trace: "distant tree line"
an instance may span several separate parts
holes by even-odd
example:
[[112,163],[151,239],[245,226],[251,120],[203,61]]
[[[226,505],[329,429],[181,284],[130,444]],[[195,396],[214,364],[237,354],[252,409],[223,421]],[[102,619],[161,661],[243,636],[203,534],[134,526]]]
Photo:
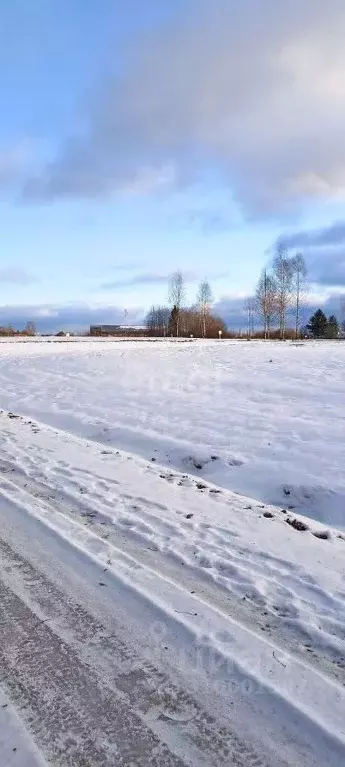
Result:
[[[285,249],[279,246],[269,269],[265,268],[260,277],[254,295],[246,298],[244,306],[247,316],[247,337],[275,338],[298,337],[301,332],[303,313],[307,291],[307,269],[302,253],[290,257]],[[228,331],[224,321],[212,312],[213,297],[211,287],[207,279],[200,283],[194,304],[188,307],[186,301],[185,281],[181,271],[177,271],[169,278],[168,297],[167,305],[153,305],[146,316],[146,328],[149,335],[162,336],[189,336],[207,338],[219,337],[219,330],[223,337],[232,337],[238,334]],[[255,325],[259,325],[259,330],[255,330]]]
[[22,330],[13,329],[12,325],[4,326],[0,326],[0,337],[6,337],[4,336],[10,337],[19,335],[22,336],[36,336],[36,327],[34,322],[29,321]]
[[[297,338],[308,335],[317,338],[338,338],[340,329],[337,318],[333,315],[327,318],[320,308],[307,322],[308,272],[303,254],[299,252],[291,256],[282,246],[278,246],[271,262],[262,272],[258,281],[254,295],[247,297],[244,303],[247,320],[246,334],[248,338],[280,339]],[[182,271],[177,271],[169,277],[167,304],[152,306],[146,317],[145,325],[147,334],[152,336],[210,338],[243,336],[242,332],[228,331],[225,321],[212,311],[213,297],[210,282],[206,278],[199,284],[194,303],[188,307],[186,303],[186,291],[184,277]]]
[[168,304],[152,306],[146,317],[146,327],[148,334],[155,336],[218,338],[220,333],[223,337],[227,337],[227,328],[224,321],[212,313],[213,294],[208,279],[203,280],[199,286],[195,302],[192,306],[186,306],[186,298],[185,281],[181,271],[177,271],[169,278],[168,295]]

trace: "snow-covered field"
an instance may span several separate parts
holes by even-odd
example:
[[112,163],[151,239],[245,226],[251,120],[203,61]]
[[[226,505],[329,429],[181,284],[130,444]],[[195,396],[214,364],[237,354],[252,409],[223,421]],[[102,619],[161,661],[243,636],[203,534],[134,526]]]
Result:
[[200,476],[239,493],[298,511],[328,524],[345,528],[345,393],[344,389],[345,343],[306,343],[300,344],[211,342],[187,344],[129,342],[110,344],[91,342],[56,345],[0,345],[0,406],[33,416],[44,422],[70,431],[78,435],[129,451],[167,466]]
[[[3,345],[0,349],[0,515],[0,591],[6,585],[6,609],[0,611],[0,628],[5,638],[0,654],[0,671],[6,694],[16,689],[15,703],[34,737],[45,731],[45,758],[58,753],[62,743],[74,765],[81,746],[78,725],[68,733],[69,716],[59,704],[78,711],[78,693],[63,681],[85,659],[92,674],[81,666],[78,675],[89,675],[90,690],[105,689],[106,730],[95,727],[91,705],[85,704],[85,719],[105,752],[99,764],[113,764],[111,752],[118,735],[117,710],[130,703],[129,719],[135,715],[168,750],[154,764],[241,767],[337,767],[345,758],[345,635],[344,524],[344,427],[342,379],[345,345],[335,343],[302,345],[210,342],[187,345],[131,343],[110,346],[90,343],[59,346]],[[129,669],[115,674],[116,650],[111,649],[116,636],[132,648]],[[35,681],[31,682],[27,641],[39,663],[34,665]],[[60,664],[58,649],[52,649],[56,638],[67,643]],[[23,708],[22,697],[26,684],[35,691]],[[34,636],[30,635],[26,606],[31,607]],[[71,611],[77,598],[78,632]],[[115,623],[107,634],[104,627],[108,614]],[[49,677],[44,676],[44,651],[50,665]],[[23,601],[10,621],[15,598]],[[126,729],[133,747],[134,722]],[[83,640],[93,620],[92,639]],[[145,763],[135,754],[130,764]],[[52,598],[63,587],[67,596]],[[56,696],[51,712],[52,689]]]

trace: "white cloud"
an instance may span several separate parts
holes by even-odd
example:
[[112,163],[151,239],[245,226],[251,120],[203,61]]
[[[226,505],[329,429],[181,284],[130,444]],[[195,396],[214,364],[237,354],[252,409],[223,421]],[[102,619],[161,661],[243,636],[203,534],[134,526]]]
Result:
[[116,78],[104,88],[82,136],[71,140],[41,177],[27,186],[26,194],[50,197],[62,195],[94,196],[127,189],[146,193],[163,185],[186,184],[207,176],[210,168],[216,169],[233,191],[237,199],[247,212],[275,211],[306,197],[345,195],[345,46],[345,0],[240,0],[199,0],[199,4],[188,3],[181,24],[153,33],[139,43],[122,79]]
[[58,315],[58,311],[49,307],[45,306],[40,306],[38,307],[33,309],[33,315],[37,318],[48,318],[57,317]]

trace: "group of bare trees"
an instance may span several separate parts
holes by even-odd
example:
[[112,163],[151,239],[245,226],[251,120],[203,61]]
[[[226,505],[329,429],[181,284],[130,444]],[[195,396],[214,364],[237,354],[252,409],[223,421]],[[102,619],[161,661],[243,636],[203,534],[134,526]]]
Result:
[[169,328],[171,315],[171,311],[168,306],[160,305],[153,305],[149,311],[146,317],[146,327],[149,332],[155,335],[160,336],[167,336],[169,333]]
[[[303,255],[299,252],[292,256],[283,247],[278,246],[269,269],[265,268],[261,274],[254,295],[246,298],[244,306],[247,314],[247,337],[254,336],[256,320],[263,331],[264,337],[268,338],[274,333],[284,340],[287,329],[297,337],[301,334],[302,312],[307,292],[307,269]],[[220,331],[224,335],[228,332],[224,321],[212,314],[213,297],[211,287],[207,279],[203,280],[199,285],[194,305],[186,308],[186,294],[184,277],[182,271],[177,271],[169,278],[168,297],[168,305],[152,306],[146,318],[146,326],[149,334],[161,336],[173,336],[218,337]]]
[[11,324],[6,326],[0,326],[0,337],[6,336],[10,336],[9,337],[18,335],[23,336],[36,336],[36,324],[32,321],[28,321],[23,329],[14,329]]
[[146,327],[151,334],[159,336],[190,336],[207,338],[208,337],[218,337],[220,329],[222,334],[226,333],[226,326],[223,320],[211,314],[213,299],[211,287],[207,279],[202,280],[198,288],[195,304],[190,307],[186,307],[186,297],[185,280],[182,271],[177,271],[169,278],[168,295],[168,306],[162,305],[152,306],[146,318]]
[[293,323],[296,338],[300,334],[301,324],[301,313],[307,290],[307,269],[303,255],[299,253],[293,256],[289,256],[285,249],[279,246],[273,259],[271,269],[264,269],[258,282],[255,297],[247,299],[245,307],[248,313],[248,329],[250,325],[249,317],[254,318],[255,314],[259,317],[260,323],[263,327],[265,338],[269,338],[272,328],[278,325],[280,338],[284,341],[288,320]]

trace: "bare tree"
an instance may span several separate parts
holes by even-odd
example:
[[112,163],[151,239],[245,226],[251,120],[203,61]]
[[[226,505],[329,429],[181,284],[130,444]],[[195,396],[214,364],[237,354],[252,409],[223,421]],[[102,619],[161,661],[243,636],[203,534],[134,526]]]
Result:
[[206,338],[207,332],[207,321],[210,314],[213,297],[211,287],[207,279],[205,279],[200,283],[197,296],[197,302],[198,310],[200,314],[202,330],[202,334],[203,338]]
[[167,336],[169,328],[170,314],[170,312],[169,307],[165,306],[161,306],[163,307],[160,307],[159,316],[159,326],[161,330],[162,335]]
[[288,256],[285,249],[279,245],[273,261],[273,274],[276,290],[276,295],[277,311],[279,323],[280,337],[283,341],[285,337],[286,319],[288,310],[291,305],[293,290],[293,272],[292,261]]
[[146,326],[149,331],[153,334],[159,336],[166,336],[168,333],[170,317],[170,311],[168,307],[164,306],[152,306],[148,313],[146,317]]
[[345,333],[345,297],[341,295],[340,300],[340,304],[341,324],[341,328]]
[[156,322],[156,307],[152,306],[146,316],[145,321],[146,326],[147,330],[153,333],[155,332]]
[[303,257],[302,253],[298,253],[291,259],[292,273],[292,286],[295,310],[295,330],[296,338],[298,338],[300,332],[301,318],[301,310],[307,289],[307,269],[304,257]]
[[244,304],[244,308],[247,313],[247,334],[248,338],[252,337],[254,333],[254,322],[256,307],[256,297],[250,296],[245,299]]
[[275,282],[271,275],[270,276],[265,268],[262,273],[257,286],[255,300],[256,310],[264,326],[264,335],[265,339],[269,338],[271,327],[277,312],[277,304],[276,287]]
[[172,308],[176,310],[175,314],[176,318],[176,336],[179,337],[180,317],[180,312],[184,302],[185,298],[185,288],[184,279],[183,275],[181,271],[177,271],[171,275],[169,282],[169,303],[171,304]]
[[24,329],[24,333],[29,336],[35,336],[36,334],[36,326],[34,322],[32,321],[28,321]]

